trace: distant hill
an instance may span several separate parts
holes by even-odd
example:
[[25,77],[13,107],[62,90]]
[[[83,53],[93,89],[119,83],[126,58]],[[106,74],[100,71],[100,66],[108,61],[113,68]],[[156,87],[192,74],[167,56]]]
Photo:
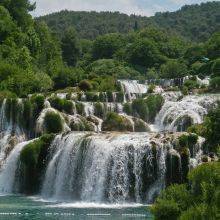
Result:
[[79,34],[80,38],[94,39],[98,36],[108,33],[113,33],[117,32],[122,33],[127,33],[133,30],[141,29],[150,25],[154,25],[168,30],[184,37],[185,39],[193,41],[203,41],[208,39],[213,32],[220,31],[220,2],[209,2],[198,5],[190,5],[184,6],[179,10],[175,12],[156,13],[155,16],[149,17],[137,16],[133,15],[129,16],[118,12],[89,12],[63,11],[36,18],[39,21],[45,21],[52,30],[62,37],[63,30],[70,26],[74,26]]

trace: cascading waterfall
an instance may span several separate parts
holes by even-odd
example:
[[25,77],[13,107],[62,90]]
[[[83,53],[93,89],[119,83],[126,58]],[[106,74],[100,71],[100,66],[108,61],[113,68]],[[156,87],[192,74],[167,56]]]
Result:
[[[177,139],[182,133],[177,132],[186,130],[189,125],[196,123],[202,123],[205,115],[216,105],[216,101],[220,99],[219,95],[193,95],[182,97],[181,92],[165,92],[157,90],[163,96],[165,101],[152,126],[156,128],[157,134],[148,132],[138,133],[101,133],[102,123],[107,113],[113,111],[126,118],[134,128],[136,120],[141,120],[123,112],[123,105],[126,100],[123,96],[120,103],[117,98],[117,93],[112,94],[112,99],[108,101],[108,94],[104,94],[104,102],[90,102],[84,93],[79,100],[71,100],[73,107],[68,113],[64,110],[60,111],[54,108],[49,98],[45,99],[41,109],[36,116],[34,126],[35,135],[44,134],[44,124],[45,116],[49,111],[59,114],[64,124],[64,130],[62,134],[56,136],[50,145],[44,171],[39,182],[41,183],[39,193],[43,198],[64,201],[72,201],[118,203],[136,202],[141,203],[151,203],[168,182],[177,182],[182,180],[183,167],[181,152],[175,147]],[[20,153],[33,136],[28,135],[28,131],[23,122],[26,116],[24,112],[25,100],[21,99],[15,100],[5,100],[1,101],[0,116],[0,193],[22,193],[22,176],[20,172]],[[125,94],[129,95],[129,101],[147,92],[147,84],[142,85],[135,81],[125,81],[120,81],[123,86]],[[192,168],[201,163],[203,138],[199,138],[198,142],[192,150],[188,167]],[[90,123],[94,128],[93,132],[73,132],[73,125]],[[58,97],[65,99],[67,94],[59,93]],[[173,135],[163,131],[175,131]],[[96,110],[98,104],[101,113]],[[83,105],[82,109],[78,105]]]
[[172,131],[185,131],[187,127],[188,127],[193,124],[198,124],[203,122],[203,118],[212,107],[215,106],[217,100],[219,100],[219,96],[215,95],[207,95],[209,96],[203,95],[198,95],[196,96],[187,96],[182,99],[183,100],[177,101],[166,101],[161,110],[157,116],[155,122],[157,128],[161,131],[165,130]]
[[119,134],[93,135],[82,133],[72,133],[64,137],[58,136],[51,147],[52,150],[51,159],[48,165],[42,189],[42,196],[45,198],[51,198],[57,200],[72,200],[92,202],[124,202],[128,201],[133,202],[147,202],[146,197],[149,193],[152,199],[153,194],[158,191],[154,188],[160,186],[160,190],[164,184],[165,164],[165,159],[166,151],[163,144],[157,143],[155,150],[150,142],[148,134]]

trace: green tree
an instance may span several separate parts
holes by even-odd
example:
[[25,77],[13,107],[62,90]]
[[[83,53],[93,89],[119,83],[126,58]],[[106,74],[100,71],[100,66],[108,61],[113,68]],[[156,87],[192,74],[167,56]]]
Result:
[[187,73],[188,72],[187,67],[184,63],[177,60],[169,60],[168,62],[162,65],[160,69],[162,79],[163,78],[177,78],[185,76]]
[[164,61],[164,59],[157,48],[157,46],[154,42],[147,39],[141,39],[137,38],[134,43],[133,43],[127,47],[127,60],[134,65],[145,66],[143,67],[149,68],[159,65]]
[[64,62],[65,62],[70,66],[75,66],[81,53],[81,49],[79,40],[78,39],[76,30],[73,28],[68,28],[65,32],[63,37],[61,41],[61,45],[63,58]]
[[99,37],[94,41],[92,53],[95,60],[100,59],[109,59],[113,58],[113,55],[124,45],[124,41],[122,35],[118,34],[110,34],[102,36]]
[[35,3],[33,4],[28,0],[18,0],[20,1],[14,0],[1,0],[0,3],[2,5],[8,10],[13,19],[18,25],[19,26],[24,28],[24,29],[30,25],[33,22],[30,14],[28,13],[35,9]]

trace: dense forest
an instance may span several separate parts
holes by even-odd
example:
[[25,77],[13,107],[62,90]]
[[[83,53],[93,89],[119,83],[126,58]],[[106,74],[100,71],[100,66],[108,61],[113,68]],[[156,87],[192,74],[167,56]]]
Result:
[[220,30],[220,17],[219,13],[220,9],[220,2],[209,2],[198,5],[183,6],[180,10],[174,12],[156,13],[155,16],[149,17],[145,17],[133,15],[129,16],[118,12],[103,12],[99,13],[95,12],[86,12],[64,11],[47,15],[37,18],[38,21],[45,21],[52,30],[60,36],[63,36],[63,30],[71,26],[77,30],[80,38],[90,39],[94,40],[97,36],[110,33],[120,33],[125,34],[131,31],[136,31],[153,25],[177,34],[183,37],[187,40],[198,41],[202,41],[206,40],[215,32]]
[[[36,6],[31,4],[27,1],[23,1],[19,4],[12,0],[10,1],[2,1],[0,8],[1,23],[0,24],[0,55],[1,59],[0,72],[1,83],[0,88],[3,93],[11,95],[25,96],[30,93],[51,91],[61,89],[68,87],[77,87],[82,90],[87,91],[117,91],[117,79],[137,79],[142,80],[164,78],[177,78],[189,75],[199,75],[203,77],[210,74],[214,79],[211,85],[218,90],[219,75],[220,33],[216,32],[207,40],[201,43],[192,43],[184,40],[184,38],[174,35],[169,30],[165,31],[157,27],[152,26],[125,34],[117,33],[112,33],[99,36],[94,41],[80,38],[80,34],[72,27],[68,27],[64,30],[61,39],[57,38],[46,24],[47,23],[34,20],[29,13]],[[185,85],[188,87],[196,86],[196,83],[192,81]],[[219,3],[209,3],[216,9]]]

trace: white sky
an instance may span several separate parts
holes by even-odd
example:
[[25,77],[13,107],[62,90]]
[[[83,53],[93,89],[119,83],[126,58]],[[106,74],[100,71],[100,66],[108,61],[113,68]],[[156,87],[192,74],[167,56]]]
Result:
[[52,12],[55,12],[66,9],[76,11],[119,11],[123,13],[149,16],[154,15],[155,12],[170,11],[174,11],[178,9],[182,6],[186,4],[194,4],[203,2],[207,2],[207,0],[31,0],[32,2],[36,2],[37,6],[36,10],[32,14],[36,16],[48,14]]

